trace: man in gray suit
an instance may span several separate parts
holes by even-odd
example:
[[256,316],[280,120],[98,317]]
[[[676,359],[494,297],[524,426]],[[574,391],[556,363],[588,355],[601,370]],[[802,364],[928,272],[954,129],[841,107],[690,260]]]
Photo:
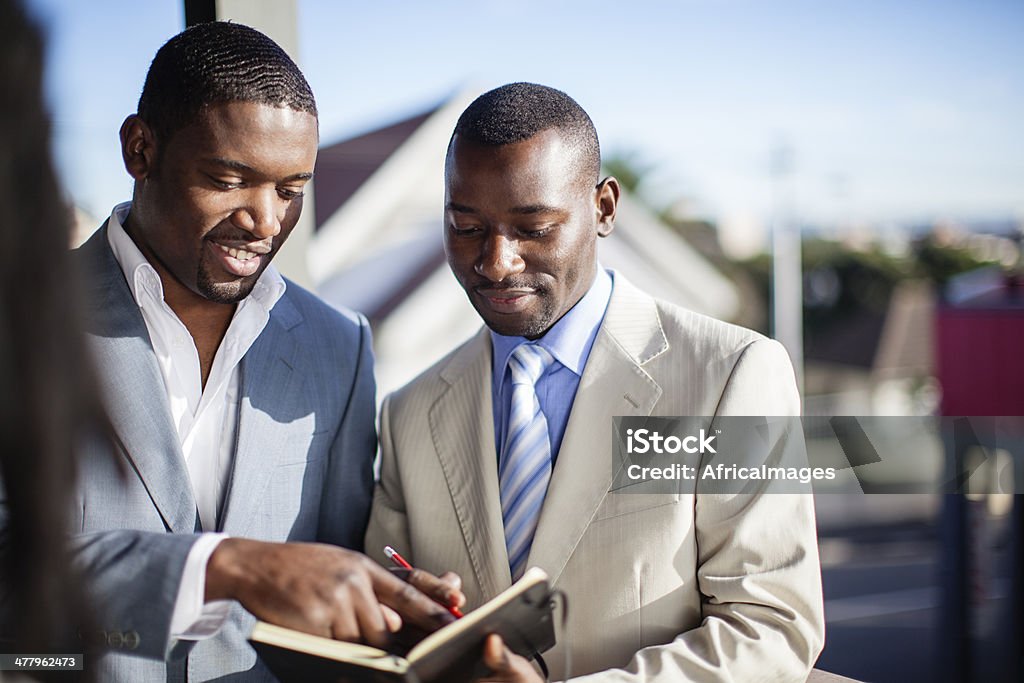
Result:
[[[255,617],[328,637],[383,643],[402,615],[427,629],[452,619],[441,606],[359,554],[370,503],[375,444],[372,356],[368,322],[355,312],[337,311],[281,276],[269,263],[299,219],[304,186],[312,176],[318,143],[317,112],[310,88],[292,60],[267,36],[238,24],[212,23],[190,28],[164,44],[151,65],[137,111],[121,127],[123,163],[135,182],[132,203],[117,206],[107,222],[76,254],[76,262],[89,277],[87,333],[96,359],[117,453],[97,442],[84,449],[74,523],[77,556],[86,573],[104,645],[115,651],[88,665],[103,680],[273,680],[246,640]],[[454,585],[421,573],[416,584],[437,600],[457,603],[461,598]]]
[[[382,467],[367,534],[368,552],[387,542],[404,549],[415,566],[460,573],[470,609],[495,596],[530,566],[539,566],[568,597],[567,629],[546,659],[556,680],[566,677],[564,651],[571,648],[572,672],[588,683],[711,681],[804,681],[822,646],[824,623],[812,501],[808,495],[766,491],[730,495],[691,480],[674,493],[635,493],[613,490],[612,421],[614,416],[700,416],[709,434],[722,416],[796,416],[800,404],[792,367],[780,343],[651,297],[597,262],[597,240],[612,233],[620,191],[615,178],[601,178],[599,142],[591,118],[565,93],[539,85],[518,82],[483,94],[462,113],[448,147],[445,172],[444,240],[449,266],[487,327],[384,401],[381,417]],[[541,679],[525,659],[509,654],[493,636],[483,657],[502,681],[536,682]],[[784,434],[771,446],[783,447],[792,436]]]

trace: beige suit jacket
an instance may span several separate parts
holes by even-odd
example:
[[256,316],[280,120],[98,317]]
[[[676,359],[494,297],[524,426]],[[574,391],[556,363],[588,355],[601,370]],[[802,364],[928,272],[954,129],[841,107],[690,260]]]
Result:
[[[782,346],[755,333],[653,299],[616,274],[611,301],[584,371],[549,486],[528,563],[543,568],[568,595],[568,630],[545,658],[555,678],[563,678],[564,647],[571,647],[571,673],[586,681],[804,681],[823,645],[824,619],[812,501],[809,495],[620,494],[612,492],[612,417],[619,415],[797,415],[800,407],[792,367]],[[462,576],[470,609],[511,585],[500,507],[491,393],[491,343],[486,328],[384,402],[381,419],[381,470],[367,534],[367,551],[383,563],[382,548],[387,543],[407,552],[412,563],[436,573],[453,570]]]

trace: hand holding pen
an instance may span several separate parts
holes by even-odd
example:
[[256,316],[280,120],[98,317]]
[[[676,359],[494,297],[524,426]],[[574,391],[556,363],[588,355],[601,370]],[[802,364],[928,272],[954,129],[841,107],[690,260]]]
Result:
[[[393,562],[396,566],[407,570],[414,571],[414,567],[391,546],[389,545],[384,547],[384,555]],[[447,604],[439,601],[454,617],[461,618],[464,616],[459,607],[465,599],[459,590],[457,595],[451,596]],[[457,581],[459,585],[455,588],[461,588],[461,582],[454,573],[449,572],[439,578],[442,580]]]

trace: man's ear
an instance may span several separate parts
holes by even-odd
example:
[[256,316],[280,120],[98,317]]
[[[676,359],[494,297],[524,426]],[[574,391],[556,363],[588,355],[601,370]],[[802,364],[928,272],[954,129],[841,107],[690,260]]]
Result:
[[608,176],[597,185],[595,193],[596,199],[596,209],[598,221],[598,237],[607,237],[614,229],[614,222],[621,191],[618,181],[614,177]]
[[128,173],[137,181],[141,181],[147,178],[153,171],[156,158],[156,141],[151,129],[137,114],[132,114],[126,118],[120,129],[120,136],[123,162]]

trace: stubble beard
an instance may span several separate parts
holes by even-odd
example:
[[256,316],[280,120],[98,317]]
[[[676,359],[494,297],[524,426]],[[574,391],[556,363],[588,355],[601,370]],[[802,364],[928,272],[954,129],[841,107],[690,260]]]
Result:
[[490,329],[500,335],[522,337],[530,339],[540,338],[554,323],[557,312],[549,292],[545,289],[535,289],[534,293],[538,300],[541,309],[536,314],[526,320],[503,320],[492,312],[488,311],[487,315],[495,316],[489,320],[482,309],[483,304],[473,303],[478,313]]
[[231,282],[215,282],[210,275],[206,265],[201,263],[197,275],[197,288],[201,296],[212,302],[222,304],[236,304],[242,301],[252,292],[258,279],[262,273],[263,269],[248,277]]

